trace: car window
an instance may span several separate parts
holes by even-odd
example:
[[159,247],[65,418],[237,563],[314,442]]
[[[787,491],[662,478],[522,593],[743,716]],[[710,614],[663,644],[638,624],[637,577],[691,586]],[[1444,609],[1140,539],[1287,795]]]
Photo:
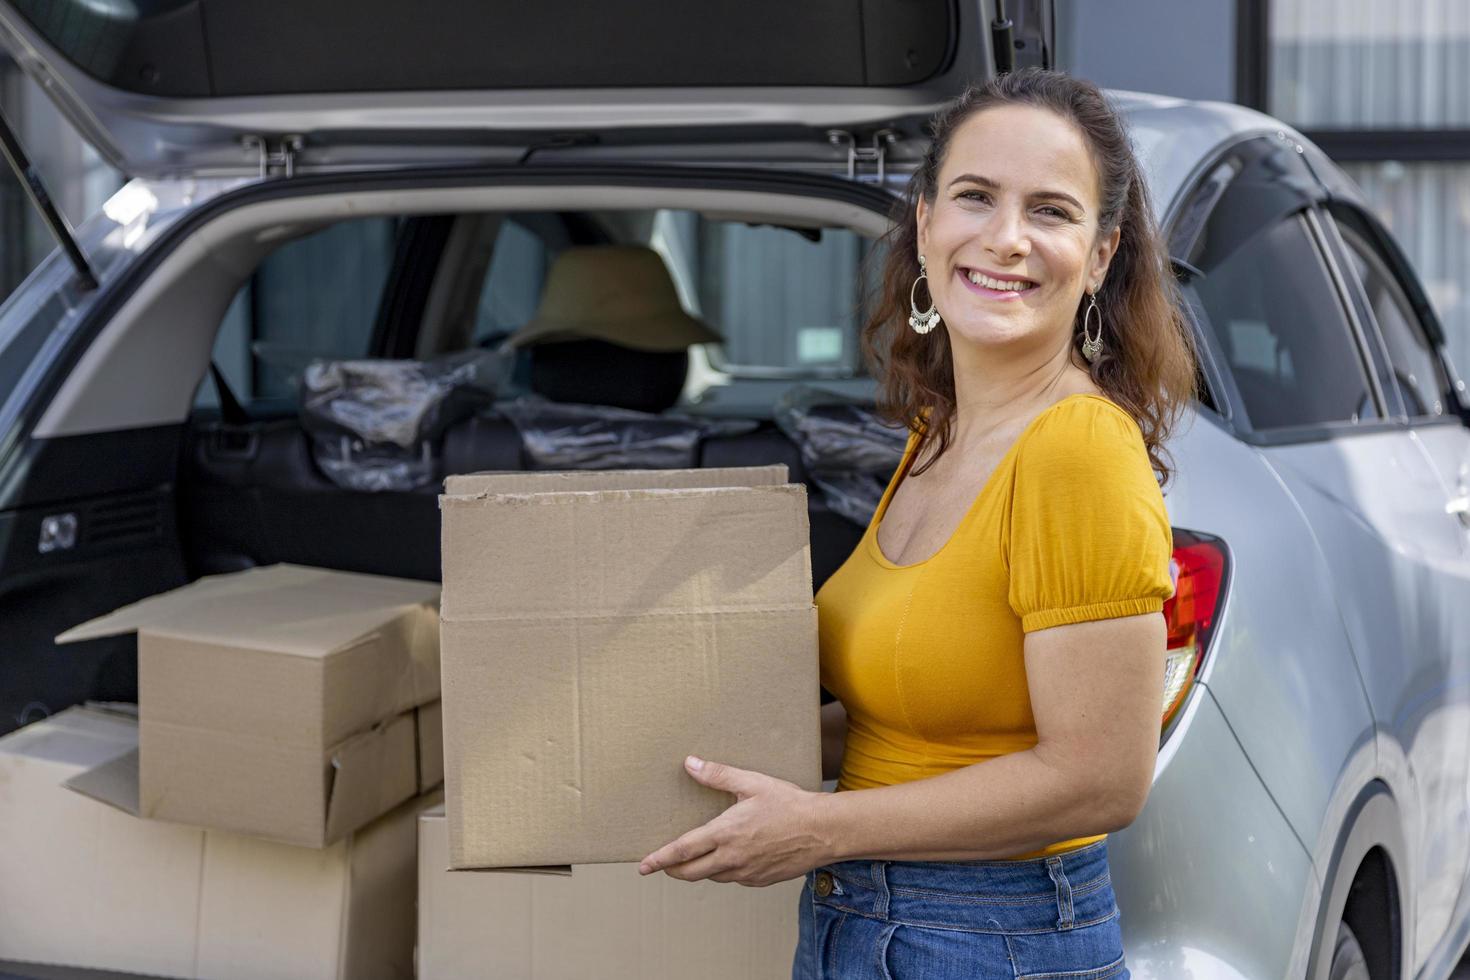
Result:
[[[378,306],[393,260],[397,219],[365,218],[344,221],[283,245],[266,257],[233,299],[222,322],[211,357],[241,402],[294,402],[301,371],[314,358],[347,359],[369,355]],[[202,384],[197,401],[201,405],[218,404],[213,383]]]
[[1356,342],[1339,297],[1304,217],[1299,213],[1275,220],[1251,235],[1231,226],[1227,235],[1213,235],[1217,221],[1235,222],[1238,216],[1217,212],[1206,224],[1190,261],[1198,273],[1191,282],[1241,397],[1251,425],[1258,430],[1352,422],[1377,415]]
[[686,306],[724,336],[724,343],[710,347],[711,364],[734,375],[778,373],[798,377],[850,377],[861,373],[862,361],[858,343],[865,268],[871,242],[848,229],[798,229],[712,219],[690,212],[660,212],[654,224],[651,245],[663,254]]
[[1449,386],[1436,352],[1431,346],[1424,327],[1388,265],[1367,238],[1349,224],[1339,221],[1338,226],[1370,308],[1388,350],[1393,384],[1398,390],[1409,417],[1440,417],[1446,414],[1445,394]]
[[[645,243],[661,255],[683,307],[718,331],[725,341],[704,347],[712,367],[739,377],[846,378],[863,374],[860,348],[861,300],[879,263],[866,260],[874,246],[870,241],[846,229],[789,228],[712,218],[687,210],[599,212],[595,219],[613,241]],[[553,214],[523,213],[500,223],[478,303],[471,342],[483,347],[515,331],[534,317],[551,264],[569,241],[562,221]]]
[[509,219],[500,223],[476,309],[473,342],[480,347],[508,335],[532,319],[540,299],[549,267],[555,253],[544,237],[520,221]]

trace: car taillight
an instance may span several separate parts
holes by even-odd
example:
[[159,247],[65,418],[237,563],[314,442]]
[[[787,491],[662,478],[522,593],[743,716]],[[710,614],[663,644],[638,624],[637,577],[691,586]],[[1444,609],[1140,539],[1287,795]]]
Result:
[[1175,594],[1162,606],[1167,628],[1166,670],[1162,723],[1166,729],[1186,698],[1203,663],[1222,601],[1228,566],[1228,554],[1222,540],[1211,536],[1175,529],[1171,573],[1175,582]]

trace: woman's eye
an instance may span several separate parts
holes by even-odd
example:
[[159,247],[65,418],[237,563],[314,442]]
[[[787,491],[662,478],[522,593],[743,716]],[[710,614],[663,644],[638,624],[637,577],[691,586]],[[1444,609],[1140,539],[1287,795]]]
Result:
[[1061,219],[1067,219],[1069,216],[1059,208],[1052,206],[1045,206],[1037,210],[1048,218]]
[[983,203],[989,200],[989,196],[986,192],[975,190],[960,191],[959,197],[978,201]]

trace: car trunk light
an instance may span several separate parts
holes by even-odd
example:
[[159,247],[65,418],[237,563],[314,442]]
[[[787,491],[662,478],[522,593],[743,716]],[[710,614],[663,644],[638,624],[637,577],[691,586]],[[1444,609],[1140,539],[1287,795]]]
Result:
[[1222,540],[1210,536],[1176,529],[1170,568],[1175,587],[1174,595],[1165,602],[1163,608],[1167,631],[1166,669],[1163,702],[1162,725],[1167,728],[1184,702],[1204,662],[1223,594],[1228,565],[1228,554]]

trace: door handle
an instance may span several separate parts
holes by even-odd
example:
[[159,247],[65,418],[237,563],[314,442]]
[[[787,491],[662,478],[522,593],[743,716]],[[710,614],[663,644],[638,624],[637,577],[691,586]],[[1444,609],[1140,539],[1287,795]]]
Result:
[[1470,527],[1470,494],[1463,494],[1448,501],[1445,506],[1445,512],[1458,518],[1463,525]]

